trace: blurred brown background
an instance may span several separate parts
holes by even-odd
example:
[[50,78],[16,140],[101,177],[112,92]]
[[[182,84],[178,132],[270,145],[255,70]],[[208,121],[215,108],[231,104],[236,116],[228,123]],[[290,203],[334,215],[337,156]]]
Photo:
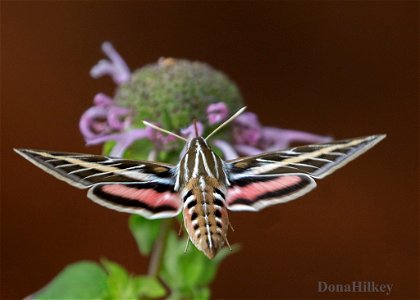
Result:
[[[114,83],[108,78],[93,81],[87,72],[103,56],[99,47],[104,40],[110,40],[132,69],[157,60],[161,55],[204,61],[225,72],[239,85],[250,110],[256,112],[264,124],[297,129],[344,138],[387,132],[387,139],[343,169],[319,183],[318,189],[301,199],[256,213],[232,213],[231,218],[236,231],[230,234],[230,243],[241,243],[242,250],[225,261],[213,286],[213,298],[385,298],[390,299],[415,299],[419,297],[418,282],[419,255],[418,154],[419,137],[418,70],[418,2],[293,2],[239,3],[53,2],[2,2],[1,29],[1,279],[2,299],[21,298],[39,289],[67,264],[79,260],[106,257],[122,264],[134,273],[146,272],[147,260],[139,256],[134,242],[127,229],[127,215],[102,208],[87,200],[85,193],[47,175],[12,152],[12,146],[78,152],[100,153],[100,148],[86,148],[78,129],[79,116],[91,105],[93,96],[98,92],[113,93]],[[394,284],[392,294],[322,294],[317,292],[317,282],[345,283],[353,280],[363,280]]]

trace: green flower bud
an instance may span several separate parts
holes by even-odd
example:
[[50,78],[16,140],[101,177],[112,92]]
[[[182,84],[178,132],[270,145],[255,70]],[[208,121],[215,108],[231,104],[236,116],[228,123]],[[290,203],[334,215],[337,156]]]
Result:
[[142,120],[147,120],[160,123],[163,128],[173,131],[177,131],[189,125],[194,118],[207,125],[206,109],[209,104],[223,102],[227,105],[231,113],[244,106],[241,94],[237,86],[223,73],[202,62],[194,62],[184,59],[162,58],[156,63],[147,65],[133,72],[130,80],[119,87],[114,98],[119,105],[131,108],[135,111],[134,127],[143,127]]

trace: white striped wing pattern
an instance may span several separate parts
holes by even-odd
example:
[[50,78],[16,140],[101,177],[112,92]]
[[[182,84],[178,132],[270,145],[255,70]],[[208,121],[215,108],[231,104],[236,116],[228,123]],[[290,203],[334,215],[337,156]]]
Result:
[[316,187],[315,179],[321,179],[343,166],[369,149],[383,139],[385,135],[369,136],[326,143],[296,147],[233,160],[224,163],[210,148],[202,137],[197,137],[189,142],[189,148],[177,166],[147,161],[140,161],[96,155],[44,151],[25,149],[15,149],[15,151],[34,164],[55,177],[81,189],[88,189],[88,197],[96,203],[118,211],[137,214],[151,219],[177,216],[184,208],[184,221],[192,242],[211,259],[227,240],[228,217],[227,210],[238,211],[257,211],[269,206],[289,201],[298,198]]

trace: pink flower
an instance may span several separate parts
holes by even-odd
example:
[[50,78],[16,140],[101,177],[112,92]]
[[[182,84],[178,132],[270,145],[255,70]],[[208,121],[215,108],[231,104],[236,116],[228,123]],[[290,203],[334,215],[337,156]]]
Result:
[[[161,132],[150,127],[145,127],[146,132],[146,136],[154,145],[157,151],[158,150],[164,150],[164,149],[167,144],[176,140],[176,137],[175,137],[171,135],[165,135]],[[160,124],[152,122],[150,122],[157,126],[161,125]]]
[[[151,159],[155,157],[157,152],[164,149],[165,145],[175,139],[173,136],[165,136],[160,132],[152,128],[131,128],[131,119],[132,111],[126,108],[119,106],[113,99],[102,93],[98,93],[94,99],[94,105],[85,111],[81,117],[79,127],[87,145],[95,145],[104,143],[108,141],[115,141],[115,145],[109,155],[116,157],[121,157],[127,149],[135,142],[142,139],[148,139],[153,143],[154,147],[149,156]],[[91,70],[91,76],[97,78],[106,75],[110,75],[117,84],[121,84],[130,80],[131,75],[127,65],[109,42],[102,43],[102,51],[108,56],[109,60],[100,60]]]
[[98,93],[94,98],[94,105],[84,112],[80,119],[79,126],[80,130],[86,141],[88,144],[93,139],[118,131],[120,131],[130,126],[131,120],[131,112],[129,109],[121,107],[115,104],[113,99],[102,93]]
[[88,141],[86,145],[95,145],[104,143],[108,141],[115,141],[116,143],[111,152],[110,151],[110,156],[117,157],[122,157],[125,151],[135,142],[139,140],[146,139],[150,140],[154,145],[154,149],[150,152],[149,158],[152,159],[156,156],[157,151],[161,150],[170,142],[174,141],[175,139],[172,135],[164,136],[161,132],[149,127],[144,128],[136,129],[131,129],[118,133],[100,136],[97,137]]
[[109,60],[105,59],[101,60],[91,69],[90,74],[93,78],[98,78],[102,76],[107,75],[111,76],[116,84],[121,84],[129,81],[131,77],[130,71],[126,63],[114,48],[110,42],[104,42],[102,45],[102,49],[104,53],[108,56]]
[[259,122],[257,115],[251,112],[247,112],[238,117],[234,122],[233,136],[234,138],[234,147],[239,154],[244,155],[255,155],[264,152],[273,151],[286,148],[293,142],[310,143],[321,143],[331,141],[331,137],[317,135],[301,131],[271,127],[263,127]]
[[134,129],[128,130],[124,132],[116,133],[107,135],[99,136],[88,141],[86,145],[96,145],[104,143],[108,141],[115,141],[116,143],[111,152],[110,151],[110,156],[115,157],[122,157],[127,148],[131,146],[135,141],[143,139],[148,138],[148,133],[146,129],[142,128],[143,129]]
[[194,123],[183,129],[181,129],[181,135],[188,139],[188,140],[193,138],[197,136],[196,135],[195,126],[197,126],[197,131],[198,136],[202,136],[202,135],[204,131],[204,127],[202,123],[198,121],[197,120],[196,125],[194,125]]
[[209,124],[212,125],[219,123],[226,120],[228,116],[229,112],[229,110],[226,104],[222,102],[217,102],[219,103],[210,104],[207,108],[207,116]]
[[216,139],[211,143],[215,146],[223,153],[223,156],[225,160],[230,160],[234,159],[238,157],[238,153],[237,152],[231,144],[223,140],[217,139]]
[[[238,156],[236,152],[232,146],[227,142],[219,139],[215,139],[210,142],[211,144],[215,146],[222,151],[224,158],[227,160],[236,158]],[[195,128],[195,126],[193,122],[192,124],[187,127],[183,129],[181,129],[181,135],[185,137],[189,140],[195,137],[196,137]],[[202,136],[202,135],[204,131],[204,127],[202,123],[200,122],[196,122],[198,134],[198,136]],[[185,154],[187,150],[185,145],[183,150],[181,151],[180,156],[181,157]]]
[[[114,141],[115,145],[111,152],[111,156],[121,157],[127,149],[135,142],[142,139],[148,139],[153,143],[154,149],[150,152],[149,159],[155,159],[158,152],[171,149],[165,146],[176,139],[171,135],[166,136],[159,131],[151,127],[141,128],[131,128],[132,111],[124,107],[119,106],[113,99],[99,92],[94,99],[94,105],[85,111],[81,117],[79,124],[80,130],[87,144],[92,145],[102,144],[108,141]],[[223,154],[226,160],[234,159],[240,155],[255,155],[263,152],[279,150],[287,147],[293,142],[313,143],[328,142],[332,138],[294,130],[271,127],[265,127],[260,124],[256,114],[249,112],[241,115],[233,122],[233,143],[219,139],[210,140],[211,144],[217,147]],[[109,42],[104,42],[101,47],[108,59],[100,60],[91,70],[91,76],[97,78],[106,75],[111,76],[117,85],[128,82],[132,76],[126,63]],[[208,125],[218,124],[226,120],[229,114],[228,106],[223,102],[209,104],[206,110]],[[181,135],[192,140],[197,134],[201,137],[205,130],[204,126],[200,121],[181,130]],[[186,151],[185,146],[180,155]]]

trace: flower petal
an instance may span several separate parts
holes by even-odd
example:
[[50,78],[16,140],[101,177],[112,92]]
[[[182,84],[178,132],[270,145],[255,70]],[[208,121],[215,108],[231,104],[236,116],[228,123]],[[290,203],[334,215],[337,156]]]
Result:
[[127,117],[130,114],[131,110],[126,108],[116,106],[112,106],[109,110],[107,117],[107,119],[108,123],[111,128],[116,130],[120,130],[124,129],[127,124],[127,123],[131,123],[131,118],[128,117],[129,118],[129,122],[127,122]]
[[314,134],[296,130],[276,128],[272,127],[263,127],[262,132],[262,137],[260,143],[260,147],[267,151],[282,149],[288,147],[291,143],[296,142],[311,144],[316,143],[322,143],[327,142],[332,140],[332,138],[327,136],[316,135]]
[[246,112],[236,118],[234,122],[233,133],[235,144],[243,144],[247,145],[256,146],[261,137],[261,126],[259,122],[256,114],[251,112]]
[[107,141],[115,141],[116,143],[111,152],[110,155],[116,157],[121,157],[124,153],[127,148],[136,141],[142,139],[149,138],[147,130],[143,128],[144,129],[134,129],[130,130],[120,133],[111,134],[97,137],[88,141],[86,145],[94,145],[101,144]]
[[207,108],[207,116],[209,124],[212,125],[219,123],[226,120],[229,112],[229,110],[227,106],[224,102],[217,102],[219,103],[214,103],[209,105]]
[[242,155],[254,155],[268,151],[273,151],[286,148],[293,142],[312,143],[319,143],[331,141],[331,137],[318,135],[301,131],[271,127],[263,127],[259,122],[257,115],[248,111],[237,118],[234,123],[234,133],[235,149]]
[[94,106],[84,112],[79,122],[79,128],[86,141],[88,141],[97,137],[109,134],[114,131],[119,131],[130,126],[131,120],[129,114],[132,112],[126,108],[120,107],[114,104],[114,100],[108,96],[102,93],[98,93],[94,98]]
[[[195,137],[196,137],[195,124],[194,126],[194,123],[183,129],[181,129],[181,135],[187,138],[187,139],[191,139]],[[198,136],[202,136],[202,135],[204,131],[204,127],[202,123],[198,121],[196,123],[197,129],[198,133],[197,131]]]
[[218,148],[222,151],[225,160],[230,160],[238,157],[238,154],[232,146],[227,142],[219,139],[215,139],[212,143]]
[[241,156],[250,156],[257,155],[263,152],[265,152],[264,151],[258,148],[247,145],[241,144],[236,144],[235,143],[234,148]]
[[[154,144],[157,149],[160,150],[167,144],[176,140],[176,137],[175,137],[171,135],[165,135],[161,132],[151,127],[146,127],[145,129],[147,133],[147,138],[151,140]],[[152,122],[151,123],[157,126],[160,126],[160,124]]]
[[126,63],[114,48],[110,42],[104,42],[102,45],[102,49],[104,53],[108,56],[109,60],[101,60],[91,69],[90,74],[93,78],[98,78],[102,76],[107,75],[111,76],[116,84],[121,84],[129,81],[131,77],[130,71]]
[[81,117],[79,123],[79,128],[85,140],[87,141],[98,136],[98,134],[101,134],[109,132],[109,128],[106,125],[98,126],[98,120],[102,119],[106,119],[108,111],[106,108],[98,106],[93,106],[84,112]]
[[106,107],[112,105],[114,102],[114,100],[110,97],[103,93],[99,93],[97,94],[96,94],[93,101],[95,106],[102,106]]

